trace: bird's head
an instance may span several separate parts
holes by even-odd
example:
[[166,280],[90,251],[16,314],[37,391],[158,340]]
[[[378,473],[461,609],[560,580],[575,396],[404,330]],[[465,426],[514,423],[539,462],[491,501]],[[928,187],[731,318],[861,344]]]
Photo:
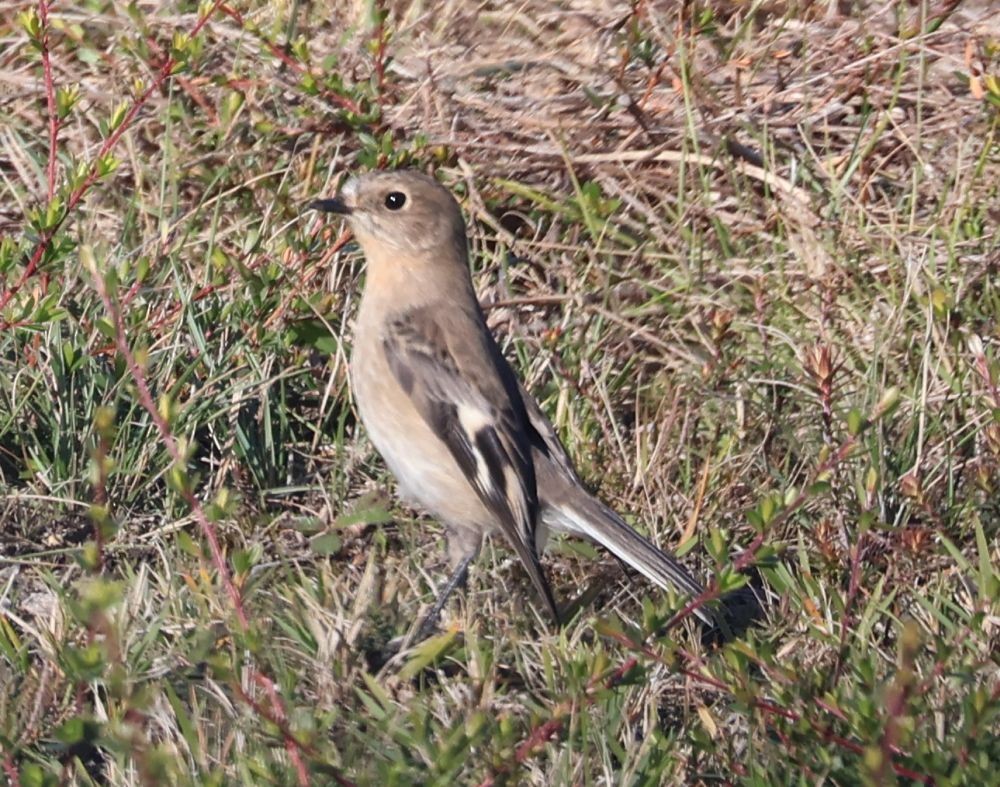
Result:
[[413,170],[373,172],[348,179],[334,198],[314,201],[308,206],[318,210],[344,215],[368,259],[396,253],[417,254],[436,250],[457,249],[464,260],[467,244],[464,222],[458,204],[449,192],[432,178]]

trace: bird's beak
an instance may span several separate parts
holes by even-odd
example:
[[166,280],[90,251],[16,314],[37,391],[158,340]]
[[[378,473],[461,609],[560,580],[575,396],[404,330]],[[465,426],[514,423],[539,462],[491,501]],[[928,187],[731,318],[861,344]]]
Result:
[[352,211],[351,207],[346,204],[343,199],[336,197],[336,198],[316,200],[308,204],[306,208],[325,212],[329,212],[344,215],[350,215]]

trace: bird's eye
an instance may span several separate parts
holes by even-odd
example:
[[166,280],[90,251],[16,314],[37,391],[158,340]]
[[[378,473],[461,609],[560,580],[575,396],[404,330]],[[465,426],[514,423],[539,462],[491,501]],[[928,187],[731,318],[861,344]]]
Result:
[[401,192],[393,191],[386,196],[384,202],[385,206],[390,210],[398,210],[403,207],[406,201],[406,195]]

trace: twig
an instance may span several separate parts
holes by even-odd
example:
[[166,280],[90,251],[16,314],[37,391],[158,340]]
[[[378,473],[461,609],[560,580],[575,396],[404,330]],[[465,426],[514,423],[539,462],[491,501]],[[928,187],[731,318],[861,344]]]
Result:
[[[99,271],[91,270],[95,286],[114,327],[116,345],[136,386],[140,403],[150,416],[168,453],[177,466],[182,467],[186,464],[186,459],[165,418],[156,406],[145,375],[128,344],[123,316],[115,304]],[[250,626],[241,595],[233,580],[214,528],[211,524],[200,501],[186,485],[180,484],[180,494],[188,505],[204,539],[208,544],[214,566],[229,597],[241,630],[246,634]],[[279,725],[288,751],[296,770],[300,785],[309,785],[308,773],[301,757],[301,746],[287,727]],[[255,680],[265,686],[273,693],[273,681],[255,668]],[[240,694],[245,700],[250,699],[240,688]],[[256,703],[250,703],[255,710],[261,711]],[[276,723],[280,720],[265,716]]]
[[[774,516],[732,564],[732,571],[741,572],[753,562],[765,542],[766,533],[784,522],[818,494],[814,484],[822,480],[851,455],[859,442],[859,435],[852,435],[813,472],[811,482],[799,491],[793,500]],[[535,749],[563,727],[564,703],[560,703],[548,719],[533,729],[516,751],[514,761],[519,764]],[[719,598],[722,592],[717,578],[700,594],[692,599],[665,624],[664,629],[671,629],[708,602]],[[724,693],[734,694],[723,681],[704,675],[695,656],[685,651],[680,651],[689,664],[680,671],[690,678]],[[625,635],[611,632],[607,635],[630,650],[672,668],[672,664],[650,645],[634,641]],[[863,753],[860,745],[835,734],[817,720],[805,719],[823,738],[857,754]],[[801,714],[766,700],[752,699],[752,706],[764,712],[795,722],[804,719]],[[881,418],[895,405],[897,395],[894,391],[886,394],[869,417],[869,424]],[[893,771],[899,776],[928,784],[928,778],[892,761]],[[482,783],[479,787],[491,787],[495,780],[491,777]],[[634,665],[634,659],[626,662],[621,669]],[[903,754],[893,746],[893,754]]]
[[626,150],[597,153],[574,154],[554,146],[542,145],[504,145],[446,138],[436,140],[431,144],[445,144],[455,147],[481,148],[527,155],[566,158],[573,164],[639,163],[650,162],[682,163],[718,169],[730,169],[763,183],[776,193],[789,199],[802,209],[805,216],[811,215],[811,196],[807,191],[775,173],[749,163],[742,159],[726,160],[704,154],[652,149],[642,150]]
[[[168,79],[178,62],[173,56],[168,56],[161,65],[151,83],[133,103],[116,129],[105,139],[89,167],[85,178],[73,191],[68,198],[63,213],[52,226],[47,227],[41,234],[27,265],[18,280],[0,295],[0,312],[6,307],[12,299],[35,274],[42,259],[56,234],[70,214],[100,177],[99,165],[130,127],[136,116],[150,98]],[[192,38],[198,34],[212,16],[223,4],[223,0],[216,0],[194,24],[188,34]],[[55,151],[51,149],[49,166],[54,173]],[[0,330],[12,327],[6,321],[0,320]],[[51,90],[51,85],[47,85],[47,90]]]
[[38,9],[41,33],[39,43],[43,71],[48,115],[49,139],[49,150],[47,166],[48,200],[51,201],[55,195],[56,185],[56,173],[59,121],[55,95],[54,82],[49,47],[49,38],[48,15],[49,3],[45,0],[39,0]]
[[[244,31],[255,35],[273,57],[277,58],[281,63],[300,74],[312,74],[312,70],[292,57],[284,50],[263,36],[259,31],[247,29],[242,15],[236,10],[221,2],[216,5],[225,14],[235,21]],[[363,110],[359,104],[348,97],[327,88],[320,84],[316,84],[320,93],[342,109],[355,114],[363,114]]]

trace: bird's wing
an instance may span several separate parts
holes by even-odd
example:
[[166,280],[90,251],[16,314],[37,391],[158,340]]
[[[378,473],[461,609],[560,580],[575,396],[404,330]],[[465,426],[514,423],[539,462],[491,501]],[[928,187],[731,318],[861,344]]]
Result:
[[582,489],[583,485],[566,451],[547,416],[543,413],[535,398],[518,382],[519,391],[526,410],[527,420],[530,427],[529,434],[534,449],[542,454],[558,473],[561,473],[570,484]]
[[558,619],[557,607],[538,560],[535,534],[538,512],[536,481],[526,429],[527,418],[515,378],[478,313],[424,307],[410,310],[389,320],[383,335],[383,347],[392,373],[431,429],[444,442],[476,494],[495,517],[552,614]]

